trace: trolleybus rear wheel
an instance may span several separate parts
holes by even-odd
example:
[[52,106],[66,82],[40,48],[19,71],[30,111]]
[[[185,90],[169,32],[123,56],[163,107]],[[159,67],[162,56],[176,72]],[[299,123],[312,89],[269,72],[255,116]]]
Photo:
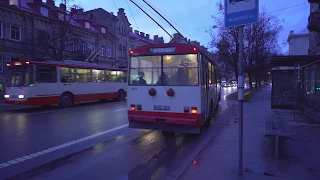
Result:
[[125,99],[125,94],[124,90],[120,89],[119,91],[118,89],[117,96],[117,100],[121,101]]

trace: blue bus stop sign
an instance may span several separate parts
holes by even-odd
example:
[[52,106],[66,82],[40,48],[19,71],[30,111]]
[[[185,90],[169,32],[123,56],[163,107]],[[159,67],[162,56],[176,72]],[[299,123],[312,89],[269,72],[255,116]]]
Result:
[[238,26],[255,23],[258,22],[259,18],[259,0],[225,0],[225,27],[233,27]]

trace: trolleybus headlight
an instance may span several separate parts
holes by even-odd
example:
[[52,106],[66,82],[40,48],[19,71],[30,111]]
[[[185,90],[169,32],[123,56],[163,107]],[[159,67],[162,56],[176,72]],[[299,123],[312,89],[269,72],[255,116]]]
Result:
[[197,107],[191,107],[191,113],[196,114],[197,112]]
[[167,95],[171,97],[174,96],[175,93],[173,89],[171,88],[167,90]]
[[131,104],[130,106],[130,110],[135,110],[136,109],[134,104]]
[[140,104],[137,105],[137,110],[142,110],[142,105]]
[[11,96],[8,95],[4,95],[4,98],[9,98]]
[[189,113],[189,109],[191,109],[187,106],[185,106],[184,109],[184,113]]
[[24,97],[24,95],[19,95],[18,97],[19,99],[23,99]]
[[150,96],[155,96],[156,94],[156,90],[153,88],[151,88],[148,93],[149,93]]

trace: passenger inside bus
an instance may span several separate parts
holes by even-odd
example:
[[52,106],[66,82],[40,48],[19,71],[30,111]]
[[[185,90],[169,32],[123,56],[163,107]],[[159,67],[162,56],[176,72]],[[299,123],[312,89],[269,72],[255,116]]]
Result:
[[61,82],[67,82],[67,78],[64,76],[61,77]]
[[138,71],[138,77],[139,75],[138,79],[139,77],[138,84],[139,85],[146,85],[147,83],[145,79],[144,78],[144,72],[140,71],[139,73]]
[[179,67],[176,74],[176,80],[179,85],[185,85],[187,84],[186,79],[186,71],[184,67]]
[[167,74],[163,72],[163,79],[162,76],[160,76],[158,82],[157,80],[157,85],[161,85],[161,79],[163,81],[163,85],[168,85],[168,78]]

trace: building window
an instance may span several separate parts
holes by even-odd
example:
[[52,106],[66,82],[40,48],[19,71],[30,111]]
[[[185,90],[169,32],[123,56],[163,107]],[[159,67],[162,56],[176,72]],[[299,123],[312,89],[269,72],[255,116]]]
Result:
[[127,53],[126,46],[123,46],[122,52],[123,50],[122,57],[126,58],[127,57]]
[[0,72],[1,72],[5,71],[3,70],[4,68],[4,60],[2,56],[0,56]]
[[120,44],[118,51],[118,57],[120,57],[121,59],[122,55],[122,46]]
[[85,54],[86,48],[86,44],[82,44],[82,53]]
[[93,46],[92,45],[91,52],[94,52],[95,51],[95,47]]
[[73,42],[71,42],[70,45],[70,51],[75,51],[76,49],[76,44]]
[[101,56],[105,56],[105,48],[101,48]]
[[111,49],[107,49],[107,57],[111,57]]
[[3,32],[2,21],[1,23],[0,21],[0,38],[3,38],[3,34],[2,36]]
[[48,9],[44,7],[41,7],[40,10],[42,15],[48,17]]
[[89,22],[85,22],[85,28],[90,29],[90,23]]
[[19,26],[11,25],[10,29],[12,30],[10,31],[11,35],[10,36],[11,40],[15,40],[20,41],[21,39],[21,28]]
[[59,13],[59,15],[58,15],[60,20],[64,21],[64,17],[65,17],[64,13]]
[[101,31],[102,33],[106,33],[106,29],[103,27],[101,27]]
[[19,7],[19,0],[10,0],[9,3],[10,5],[14,5],[18,7]]

